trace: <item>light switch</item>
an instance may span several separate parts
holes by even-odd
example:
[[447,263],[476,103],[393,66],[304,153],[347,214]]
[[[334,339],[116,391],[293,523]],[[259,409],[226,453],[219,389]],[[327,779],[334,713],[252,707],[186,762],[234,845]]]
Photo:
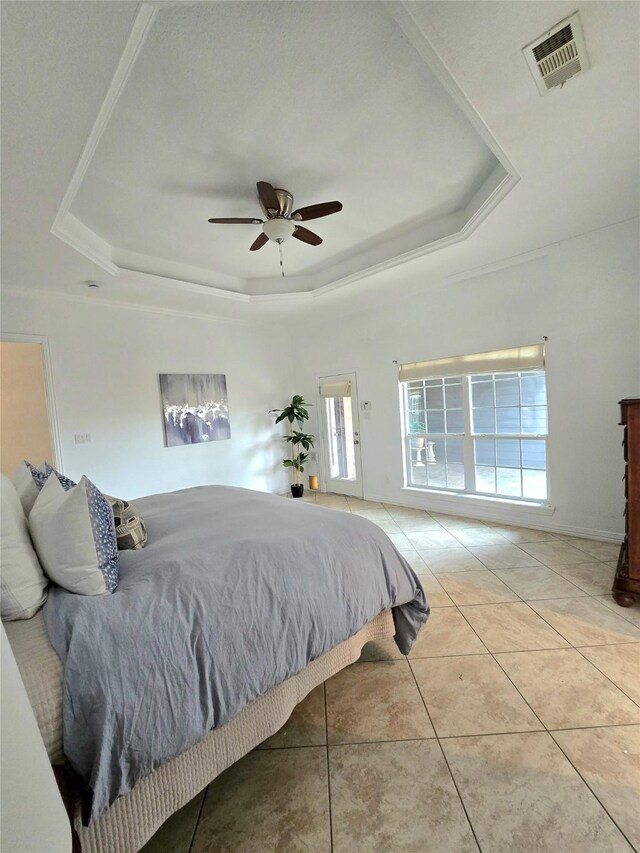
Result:
[[75,437],[75,443],[76,445],[88,443],[91,443],[91,434],[87,433],[81,434],[75,434],[74,439]]

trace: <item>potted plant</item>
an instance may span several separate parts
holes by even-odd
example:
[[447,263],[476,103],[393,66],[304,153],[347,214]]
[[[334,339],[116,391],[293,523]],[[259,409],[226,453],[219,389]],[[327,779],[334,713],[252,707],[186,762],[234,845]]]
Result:
[[[304,485],[300,481],[300,475],[304,470],[304,465],[308,458],[308,452],[314,445],[314,436],[303,432],[304,422],[310,418],[306,407],[312,404],[307,404],[301,395],[294,395],[289,405],[282,409],[275,409],[270,412],[278,415],[275,421],[275,425],[287,419],[289,426],[289,434],[283,437],[284,441],[290,444],[290,457],[283,460],[283,466],[292,469],[294,482],[291,486],[292,497],[303,497]],[[294,429],[294,423],[298,425],[298,429]]]
[[419,433],[426,433],[426,427],[422,415],[417,413],[411,413],[409,429],[411,435],[418,434],[417,436],[413,437],[413,441],[416,452],[416,465],[421,466],[425,465],[422,461],[423,451],[425,447],[425,436]]

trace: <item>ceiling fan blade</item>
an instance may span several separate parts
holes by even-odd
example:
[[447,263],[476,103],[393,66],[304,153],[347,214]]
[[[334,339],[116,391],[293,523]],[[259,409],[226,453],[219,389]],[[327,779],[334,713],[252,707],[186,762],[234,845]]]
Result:
[[212,218],[208,220],[209,223],[222,224],[262,224],[263,220],[255,218]]
[[314,246],[320,245],[323,241],[317,234],[301,226],[297,226],[293,233],[293,237]]
[[261,203],[265,211],[271,210],[278,211],[280,210],[280,203],[272,185],[268,182],[260,181],[257,184],[258,195]]
[[315,219],[336,213],[343,209],[342,203],[338,201],[332,201],[308,206],[294,211],[291,218],[298,221],[305,221]]
[[268,242],[268,238],[265,233],[260,233],[256,239],[250,247],[250,251],[255,251],[259,249],[263,246]]

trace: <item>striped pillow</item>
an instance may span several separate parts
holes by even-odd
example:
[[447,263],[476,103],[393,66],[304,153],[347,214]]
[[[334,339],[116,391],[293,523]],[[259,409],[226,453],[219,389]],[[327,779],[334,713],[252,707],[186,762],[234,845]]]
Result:
[[148,537],[145,525],[136,508],[130,502],[110,496],[105,495],[113,511],[118,550],[141,550],[147,542]]

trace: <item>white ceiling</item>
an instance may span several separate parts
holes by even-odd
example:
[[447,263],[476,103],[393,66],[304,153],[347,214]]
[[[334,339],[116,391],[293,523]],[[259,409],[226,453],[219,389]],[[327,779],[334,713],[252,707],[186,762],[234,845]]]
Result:
[[[244,277],[272,291],[264,266],[270,246],[250,256],[246,249],[255,235],[251,226],[210,226],[208,216],[254,216],[253,183],[262,178],[292,190],[300,206],[339,197],[346,205],[343,213],[308,224],[326,239],[318,249],[300,244],[288,260],[297,281],[339,264],[341,272],[362,259],[362,244],[380,236],[394,239],[424,220],[444,222],[447,213],[464,203],[495,161],[486,141],[494,139],[522,179],[467,239],[420,257],[389,273],[377,273],[344,290],[343,299],[409,286],[443,277],[638,215],[638,48],[640,5],[613,0],[579,5],[592,68],[543,99],[538,94],[520,49],[577,8],[568,2],[413,2],[409,11],[462,99],[451,98],[390,15],[399,4],[297,3],[264,2],[244,3],[162,4],[81,181],[71,212],[131,260],[130,268],[165,275],[110,274],[49,233],[124,52],[138,7],[131,2],[2,2],[2,100],[3,284],[77,294],[83,278],[101,278],[100,298],[158,304],[201,313],[234,313],[251,309],[246,297],[224,301],[221,291],[166,278],[203,281],[196,275],[175,274],[190,267],[214,269],[233,291]],[[270,58],[269,49],[285,35],[289,50]],[[378,205],[372,181],[380,182],[388,205]],[[216,20],[225,37],[217,42],[206,27]],[[304,16],[315,16],[312,39]]]
[[263,217],[256,198],[256,180],[266,180],[293,193],[298,206],[336,199],[343,200],[343,213],[308,224],[325,239],[317,249],[294,240],[284,247],[288,273],[295,275],[329,267],[335,260],[359,252],[366,241],[382,241],[420,221],[433,222],[464,208],[497,165],[494,156],[380,2],[335,2],[214,3],[159,10],[71,207],[72,214],[114,247],[245,279],[279,275],[277,247],[271,244],[255,254],[248,251],[261,226],[211,226],[208,217]]

